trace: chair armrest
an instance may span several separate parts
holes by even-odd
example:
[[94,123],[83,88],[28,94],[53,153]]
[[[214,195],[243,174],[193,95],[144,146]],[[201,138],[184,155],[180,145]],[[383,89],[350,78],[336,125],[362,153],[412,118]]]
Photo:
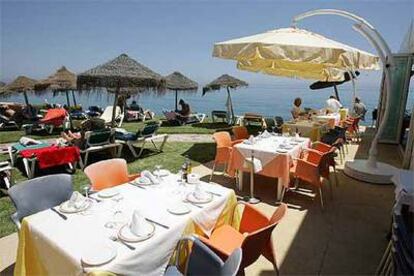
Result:
[[319,187],[321,185],[320,178],[319,170],[318,166],[310,162],[303,160],[298,160],[298,162],[296,168],[295,175],[296,177],[309,183]]
[[233,146],[237,144],[241,143],[245,140],[243,139],[239,139],[237,140],[231,141],[231,145]]
[[140,173],[136,173],[138,174],[134,174],[128,175],[129,182],[130,181],[132,181],[139,177],[140,177]]
[[322,157],[323,153],[322,153],[319,151],[312,149],[308,149],[307,152],[306,161],[311,163],[317,166],[319,163]]
[[198,236],[199,239],[211,249],[223,260],[225,260],[227,259],[229,255],[221,249],[215,245],[208,239],[204,237],[200,236]]
[[19,231],[21,227],[21,224],[18,218],[17,217],[17,213],[13,213],[10,217],[17,227]]
[[318,141],[312,144],[312,148],[319,151],[324,153],[329,151],[329,150],[333,147],[329,145]]
[[243,234],[246,233],[251,233],[259,229],[268,225],[269,223],[269,218],[257,208],[250,204],[242,201],[241,201],[237,203],[236,208],[240,205],[244,205],[244,208],[240,222],[239,232]]

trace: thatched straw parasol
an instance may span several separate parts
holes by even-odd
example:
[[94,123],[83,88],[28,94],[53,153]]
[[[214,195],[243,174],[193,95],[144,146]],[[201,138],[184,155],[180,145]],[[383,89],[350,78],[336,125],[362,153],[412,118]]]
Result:
[[27,91],[31,91],[33,90],[36,83],[36,80],[23,76],[18,76],[14,81],[7,85],[3,87],[2,88],[2,92],[14,92],[18,93],[19,92],[23,92],[25,100],[26,105],[29,105],[28,97],[27,95]]
[[165,81],[162,76],[136,61],[125,54],[121,54],[120,56],[106,63],[93,68],[77,76],[77,85],[78,89],[106,88],[110,91],[115,89],[115,97],[112,118],[112,126],[114,126],[115,114],[115,110],[118,99],[118,96],[121,92],[126,93],[135,92],[146,89],[161,90],[165,88]]
[[0,82],[0,87],[2,87],[6,85],[7,84],[1,81]]
[[72,95],[75,107],[76,105],[76,101],[74,93],[74,90],[76,90],[76,75],[70,71],[64,66],[63,66],[54,73],[54,74],[49,76],[47,79],[40,81],[35,86],[35,90],[43,90],[48,89],[52,90],[56,92],[66,92],[67,103],[70,107],[69,91],[72,91]]
[[181,73],[176,71],[165,77],[166,83],[166,88],[175,91],[175,110],[177,110],[178,92],[179,91],[197,91],[198,87],[198,83],[190,79]]
[[231,117],[229,121],[230,122],[234,122],[234,113],[230,92],[230,88],[235,89],[241,87],[247,87],[248,83],[246,82],[231,76],[227,74],[224,74],[203,87],[203,97],[207,92],[212,91],[219,90],[222,88],[226,88],[228,97],[227,96],[227,101],[226,105],[228,109],[228,113]]

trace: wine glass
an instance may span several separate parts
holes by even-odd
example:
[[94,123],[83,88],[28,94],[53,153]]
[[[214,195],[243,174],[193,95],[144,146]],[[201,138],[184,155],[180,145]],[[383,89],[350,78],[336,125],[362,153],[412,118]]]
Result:
[[162,180],[161,175],[161,171],[162,165],[157,164],[156,166],[155,164],[155,173],[158,181],[161,183]]
[[88,184],[83,185],[82,189],[83,193],[87,199],[88,197],[89,199],[89,193],[91,190],[91,186],[88,182]]

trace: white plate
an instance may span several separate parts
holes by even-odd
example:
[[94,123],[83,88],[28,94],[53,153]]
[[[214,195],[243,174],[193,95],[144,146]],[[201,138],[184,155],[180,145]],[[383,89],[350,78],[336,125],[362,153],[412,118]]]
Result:
[[276,151],[279,153],[286,153],[289,151],[285,149],[277,149]]
[[132,233],[129,227],[129,224],[126,224],[121,227],[118,232],[118,238],[126,242],[138,242],[146,240],[150,238],[154,235],[155,231],[155,227],[154,224],[147,221],[145,221],[146,225],[144,226],[147,228],[147,232],[145,235],[139,236],[136,235]]
[[150,185],[152,184],[149,178],[145,177],[140,177],[134,181],[136,182],[134,183],[141,185]]
[[89,208],[92,202],[90,200],[86,199],[85,199],[82,204],[79,208],[77,208],[74,206],[69,206],[69,201],[66,201],[62,203],[59,207],[59,211],[60,211],[64,213],[76,213],[84,211]]
[[190,213],[192,211],[184,204],[176,204],[167,208],[167,211],[175,215],[182,215]]
[[186,196],[186,199],[190,202],[198,204],[202,204],[211,202],[213,198],[213,195],[210,193],[205,192],[206,196],[205,198],[201,199],[195,197],[193,191]]
[[169,175],[170,175],[170,171],[165,169],[160,169],[159,171],[155,170],[153,173],[154,176],[165,177]]
[[83,254],[81,259],[82,263],[91,266],[96,266],[105,264],[111,261],[116,257],[117,253],[116,249],[112,246],[108,244],[96,244],[96,245],[89,247]]
[[110,198],[115,196],[119,194],[119,191],[112,189],[105,189],[100,191],[96,194],[100,197],[103,198]]

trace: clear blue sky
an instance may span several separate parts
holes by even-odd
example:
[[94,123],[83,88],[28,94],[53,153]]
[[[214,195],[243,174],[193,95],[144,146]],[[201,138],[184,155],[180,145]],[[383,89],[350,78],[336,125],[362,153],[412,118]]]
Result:
[[[237,70],[233,61],[212,58],[212,44],[216,42],[253,34],[276,28],[289,26],[292,16],[311,9],[322,8],[333,8],[344,9],[362,16],[372,23],[383,35],[393,51],[397,51],[414,13],[414,0],[379,1],[201,1],[52,1],[10,1],[0,0],[1,16],[1,58],[0,80],[9,81],[19,75],[25,75],[35,78],[44,78],[63,64],[77,74],[115,57],[124,52],[161,74],[167,74],[175,70],[179,70],[202,84],[209,81],[223,73],[229,73],[251,82],[271,84],[292,81],[289,79],[272,77]],[[320,16],[304,20],[300,26],[367,51],[374,52],[370,45],[351,28],[351,21],[333,16]],[[373,81],[377,82],[379,74],[364,74],[365,82]]]

